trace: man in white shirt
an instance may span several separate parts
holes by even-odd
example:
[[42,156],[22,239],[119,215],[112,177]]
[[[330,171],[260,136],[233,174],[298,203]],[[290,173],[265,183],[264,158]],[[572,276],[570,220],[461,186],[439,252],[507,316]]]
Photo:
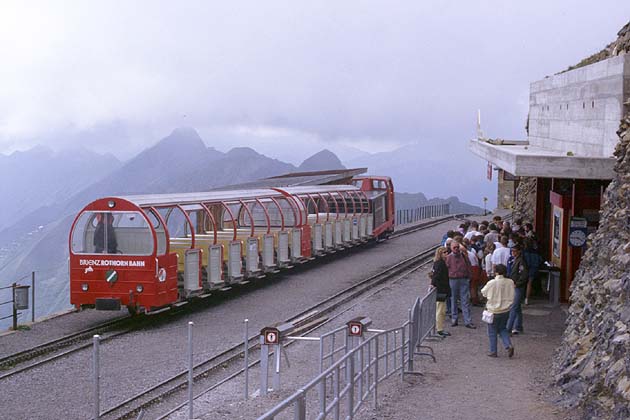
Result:
[[508,246],[508,237],[504,235],[500,240],[500,247],[497,247],[493,253],[491,259],[493,266],[493,271],[497,264],[502,264],[507,266],[507,262],[511,254],[510,249]]
[[471,227],[469,231],[464,235],[464,239],[470,240],[475,236],[479,235],[478,229],[479,227],[478,222],[474,221],[471,223]]

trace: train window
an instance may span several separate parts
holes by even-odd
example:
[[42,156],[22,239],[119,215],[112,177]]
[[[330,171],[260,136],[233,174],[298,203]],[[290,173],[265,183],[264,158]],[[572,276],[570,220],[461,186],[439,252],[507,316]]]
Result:
[[[160,212],[165,220],[171,238],[186,237],[187,230],[189,232],[188,222],[184,214],[178,207],[172,208],[160,209]],[[165,213],[164,215],[163,210]]]
[[284,217],[284,223],[285,227],[294,226],[296,223],[294,215],[294,207],[286,199],[282,198],[275,201],[279,204],[277,205],[269,205],[267,208],[270,220],[270,225],[274,227],[282,227],[282,220]]
[[154,247],[153,238],[150,227],[142,213],[138,212],[99,212],[87,211],[82,213],[75,224],[72,234],[72,252],[82,254],[113,254],[136,255],[152,255]]
[[223,229],[234,229],[234,227],[238,228],[238,222],[237,218],[239,217],[241,208],[241,204],[239,203],[227,204],[226,206],[230,211],[225,210],[223,211],[222,225]]
[[[251,202],[246,204],[253,218],[254,226],[259,227],[267,227],[267,217],[265,213],[265,209],[269,207],[269,202],[265,203],[265,202],[260,203],[256,202]],[[241,223],[245,226],[251,226],[251,222],[250,218],[248,214],[242,214],[246,211],[242,211],[241,218]],[[262,207],[265,206],[265,208]]]
[[147,217],[155,230],[158,243],[157,255],[164,255],[166,252],[166,245],[167,241],[166,234],[165,230],[160,221],[160,220],[153,211],[149,210],[144,210],[144,212]]

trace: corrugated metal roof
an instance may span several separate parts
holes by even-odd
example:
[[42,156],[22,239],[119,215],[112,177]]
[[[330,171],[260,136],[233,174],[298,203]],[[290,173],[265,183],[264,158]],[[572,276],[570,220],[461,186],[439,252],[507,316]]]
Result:
[[203,202],[205,203],[210,202],[233,201],[240,199],[246,199],[268,197],[282,197],[281,193],[271,189],[250,189],[246,190],[215,191],[203,192],[182,193],[168,194],[151,194],[143,195],[121,196],[120,198],[127,200],[141,206],[159,206],[179,204],[193,204]]
[[348,180],[357,175],[367,172],[367,168],[353,168],[355,169],[332,170],[312,172],[302,172],[290,173],[262,179],[245,183],[225,186],[214,189],[212,191],[220,191],[236,189],[283,187],[287,187],[311,185],[324,185],[334,183],[343,180]]
[[165,206],[177,204],[185,205],[189,204],[228,201],[234,201],[240,199],[247,199],[267,197],[282,197],[281,193],[270,188],[280,188],[291,194],[301,194],[321,192],[346,191],[355,191],[359,189],[351,185],[324,185],[366,172],[366,168],[349,169],[313,172],[291,173],[242,184],[227,186],[204,192],[134,195],[119,197],[143,207],[152,206]]

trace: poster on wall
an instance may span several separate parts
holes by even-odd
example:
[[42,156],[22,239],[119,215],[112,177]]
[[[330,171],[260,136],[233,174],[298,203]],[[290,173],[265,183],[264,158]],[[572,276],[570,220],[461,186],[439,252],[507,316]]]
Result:
[[553,226],[552,251],[554,257],[560,258],[560,250],[561,232],[562,210],[558,208],[554,207],[553,214]]

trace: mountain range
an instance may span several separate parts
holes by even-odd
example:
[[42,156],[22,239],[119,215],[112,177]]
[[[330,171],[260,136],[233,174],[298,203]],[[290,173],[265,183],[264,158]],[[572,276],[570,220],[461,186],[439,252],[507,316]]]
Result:
[[[111,155],[101,155],[84,150],[59,153],[40,147],[8,156],[0,156],[0,173],[13,182],[1,184],[0,195],[4,203],[0,228],[0,286],[30,277],[32,271],[36,271],[37,285],[36,313],[40,316],[68,306],[68,233],[76,213],[88,203],[97,198],[110,195],[205,191],[221,186],[237,184],[286,173],[344,168],[344,165],[334,153],[324,150],[308,158],[299,167],[263,155],[250,148],[238,147],[224,153],[206,145],[197,132],[190,128],[178,128],[165,138],[126,162],[121,162]],[[369,172],[396,176],[396,170],[387,171],[378,161],[384,157],[377,155],[364,156],[362,162],[349,161],[345,164],[361,166],[365,163],[374,163]],[[397,198],[399,208],[407,208],[406,200]],[[396,187],[404,178],[394,179]],[[421,193],[416,199],[428,200]],[[441,199],[431,199],[435,202],[445,202]]]

